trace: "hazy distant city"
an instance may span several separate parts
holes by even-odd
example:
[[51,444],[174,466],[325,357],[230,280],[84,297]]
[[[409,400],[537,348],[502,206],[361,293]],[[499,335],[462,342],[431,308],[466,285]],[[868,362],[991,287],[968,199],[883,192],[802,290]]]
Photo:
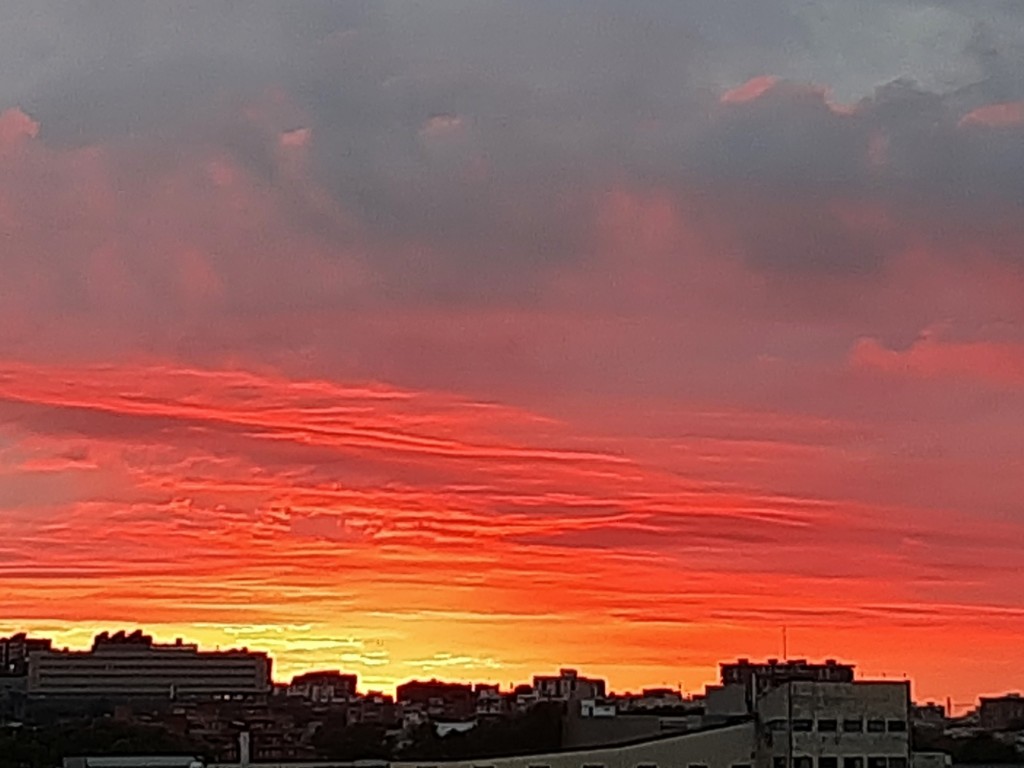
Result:
[[[830,659],[817,663],[801,659],[738,660],[720,664],[721,683],[691,695],[674,688],[652,688],[634,692],[613,692],[606,681],[566,667],[503,691],[500,686],[414,679],[398,685],[395,695],[360,689],[357,675],[336,669],[309,671],[286,682],[273,682],[271,657],[254,649],[208,651],[181,640],[162,645],[140,630],[99,634],[88,651],[56,649],[50,639],[19,634],[0,640],[0,765],[41,767],[72,756],[97,758],[135,752],[219,764],[373,760],[406,764],[489,760],[552,767],[536,755],[557,755],[557,766],[605,765],[609,757],[654,766],[668,744],[673,765],[744,768],[942,768],[953,763],[1024,763],[1024,699],[1019,692],[982,700],[970,712],[953,718],[942,703],[913,701],[911,680],[859,680],[853,665]],[[631,753],[654,750],[642,760]]]

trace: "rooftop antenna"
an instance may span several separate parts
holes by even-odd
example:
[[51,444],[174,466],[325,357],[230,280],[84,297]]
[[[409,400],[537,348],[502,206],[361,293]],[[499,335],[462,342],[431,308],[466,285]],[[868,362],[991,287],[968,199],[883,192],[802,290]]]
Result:
[[787,629],[788,628],[783,624],[782,631],[782,655],[784,661],[788,661]]

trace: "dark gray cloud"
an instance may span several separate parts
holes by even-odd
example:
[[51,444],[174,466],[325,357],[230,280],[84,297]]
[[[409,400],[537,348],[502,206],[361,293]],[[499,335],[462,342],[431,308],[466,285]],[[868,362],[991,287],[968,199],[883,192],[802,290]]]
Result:
[[[954,230],[985,233],[984,215],[994,205],[1015,209],[1024,203],[1024,126],[960,125],[963,115],[984,104],[1021,98],[1024,68],[1024,24],[1019,5],[996,2],[973,8],[940,0],[891,3],[872,0],[760,3],[753,0],[523,3],[447,0],[427,4],[389,1],[376,3],[14,3],[0,37],[0,105],[18,105],[40,122],[40,138],[53,148],[105,144],[132,149],[121,171],[142,179],[181,164],[203,147],[225,150],[276,192],[294,228],[318,235],[330,247],[363,253],[381,296],[400,303],[425,297],[432,302],[522,300],[534,294],[546,268],[585,260],[594,249],[602,195],[614,188],[657,187],[703,212],[694,228],[731,232],[721,248],[768,272],[863,276],[874,274],[920,230],[931,230],[936,206],[957,206]],[[281,176],[279,133],[296,127],[310,130],[308,169],[336,203],[332,213]],[[757,99],[723,105],[720,94],[747,78],[768,74],[785,78]],[[843,208],[851,201],[889,206],[901,225],[866,226]],[[272,119],[250,117],[252,105],[279,91],[284,102]],[[997,250],[1014,259],[1018,233],[1012,226]]]

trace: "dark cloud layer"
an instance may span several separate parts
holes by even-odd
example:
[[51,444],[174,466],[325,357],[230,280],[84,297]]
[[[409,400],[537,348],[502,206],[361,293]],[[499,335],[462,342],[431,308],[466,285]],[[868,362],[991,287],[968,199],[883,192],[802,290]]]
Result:
[[[335,247],[362,249],[389,294],[442,301],[535,292],[534,271],[590,254],[600,194],[618,185],[659,186],[680,200],[714,200],[709,218],[738,223],[736,245],[749,263],[769,271],[868,274],[935,222],[920,219],[919,204],[958,206],[963,225],[972,228],[993,204],[1014,211],[1023,201],[1021,126],[961,122],[979,105],[1019,98],[1021,39],[1006,26],[1021,15],[1016,6],[995,4],[973,14],[948,3],[910,3],[898,12],[883,3],[760,4],[732,1],[622,4],[452,2],[301,5],[216,3],[174,7],[149,3],[26,4],[11,12],[14,66],[0,80],[8,106],[22,108],[40,123],[40,139],[52,147],[109,144],[159,149],[172,163],[196,151],[197,140],[225,151],[267,184],[281,187],[278,141],[283,130],[307,129],[309,171],[338,204],[334,216],[304,199],[291,200],[296,223],[319,232]],[[844,65],[861,93],[830,103],[821,69],[842,52],[825,48],[831,37],[863,49]],[[795,74],[747,102],[721,103],[722,92],[741,83],[728,65],[748,58],[743,76]],[[851,225],[837,208],[849,203],[890,205],[897,223],[875,229]],[[943,90],[912,83],[930,80],[935,62],[921,51],[937,41],[963,71]],[[275,114],[247,121],[246,110],[276,88],[283,99]],[[870,80],[878,60],[899,61],[890,84]],[[883,39],[868,34],[873,23],[907,24]],[[356,231],[337,222],[338,210],[356,222]],[[148,158],[139,173],[159,173]],[[843,32],[844,18],[863,24]]]

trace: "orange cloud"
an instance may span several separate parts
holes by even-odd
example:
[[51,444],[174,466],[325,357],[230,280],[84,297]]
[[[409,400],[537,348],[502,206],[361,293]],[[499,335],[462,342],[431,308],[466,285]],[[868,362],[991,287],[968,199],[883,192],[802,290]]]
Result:
[[[569,425],[529,411],[432,391],[174,366],[53,367],[9,362],[0,367],[0,508],[0,573],[6,586],[6,619],[23,628],[56,628],[62,643],[84,644],[91,629],[141,622],[167,637],[184,635],[219,645],[247,643],[274,651],[280,676],[323,663],[351,667],[375,685],[388,685],[442,665],[451,677],[518,681],[541,669],[571,662],[609,676],[620,689],[682,678],[691,689],[713,678],[715,661],[730,655],[771,654],[779,625],[787,624],[802,653],[866,657],[883,670],[909,669],[930,681],[944,666],[949,626],[972,622],[972,638],[995,649],[1010,642],[1006,626],[1024,627],[1022,611],[973,599],[950,604],[980,573],[993,587],[1010,577],[994,569],[1022,543],[1020,527],[1005,525],[947,542],[940,519],[919,526],[911,515],[843,500],[786,496],[728,483],[730,462],[820,461],[811,447],[766,441],[695,439],[677,448],[699,475],[675,472],[673,455],[642,457],[627,440],[575,436]],[[798,430],[841,436],[837,424],[807,422]],[[737,421],[735,413],[704,416],[705,427]],[[925,634],[934,653],[921,658],[913,648]],[[781,414],[767,431],[783,434]],[[946,560],[954,550],[964,569]]]

